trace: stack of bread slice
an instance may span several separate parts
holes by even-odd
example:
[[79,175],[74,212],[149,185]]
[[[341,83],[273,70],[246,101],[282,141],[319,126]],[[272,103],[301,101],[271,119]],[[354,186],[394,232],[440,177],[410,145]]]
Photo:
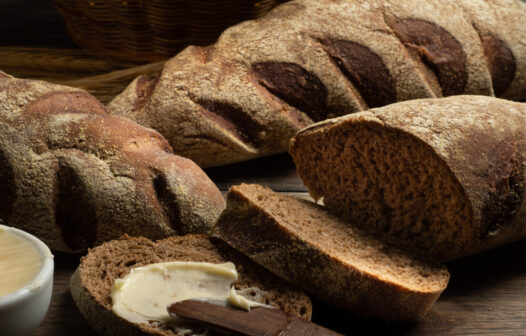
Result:
[[415,321],[422,319],[447,285],[450,276],[445,268],[423,263],[367,234],[332,215],[324,208],[312,202],[276,193],[262,186],[243,184],[230,189],[227,199],[227,207],[218,221],[218,234],[234,247],[271,271],[324,300],[341,307],[365,315],[392,320]]

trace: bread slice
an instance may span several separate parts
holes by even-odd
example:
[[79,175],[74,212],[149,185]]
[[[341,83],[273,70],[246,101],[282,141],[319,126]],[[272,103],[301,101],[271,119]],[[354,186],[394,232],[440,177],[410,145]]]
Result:
[[300,176],[314,199],[321,199],[331,212],[376,233],[384,233],[402,243],[405,248],[413,248],[420,254],[438,260],[453,259],[526,237],[526,105],[496,98],[479,96],[456,96],[448,98],[413,100],[322,122],[300,131],[291,141],[290,149]]
[[312,202],[277,193],[263,186],[242,184],[231,188],[227,195],[227,207],[218,220],[216,229],[219,235],[234,247],[276,274],[302,287],[314,295],[333,304],[360,314],[391,320],[416,321],[422,319],[448,284],[449,274],[445,267],[431,266],[413,259],[399,250],[389,247],[373,237],[364,233],[327,212],[323,207]]
[[79,266],[70,281],[70,291],[80,311],[96,331],[102,335],[176,335],[174,332],[162,326],[153,326],[146,324],[133,324],[111,312],[112,302],[110,295],[112,286],[115,279],[123,277],[129,273],[131,269],[153,263],[172,261],[199,261],[215,263],[221,263],[229,261],[235,263],[240,278],[234,283],[235,289],[242,289],[254,287],[266,292],[259,292],[263,296],[255,299],[306,319],[310,319],[312,311],[312,305],[308,296],[301,291],[267,271],[217,238],[212,238],[202,235],[188,235],[181,237],[177,236],[154,242],[145,238],[133,238],[125,236],[118,240],[110,241],[90,250],[88,254],[82,258]]

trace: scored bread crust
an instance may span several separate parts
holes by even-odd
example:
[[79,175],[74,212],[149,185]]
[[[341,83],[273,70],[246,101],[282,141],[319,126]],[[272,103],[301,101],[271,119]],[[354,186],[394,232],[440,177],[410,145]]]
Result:
[[132,268],[144,266],[153,263],[173,261],[191,261],[217,263],[234,262],[240,278],[233,284],[237,290],[254,287],[266,292],[262,297],[262,302],[274,306],[287,312],[301,317],[310,320],[312,312],[312,305],[309,297],[300,290],[275,276],[229,246],[218,238],[209,237],[202,235],[187,235],[180,237],[172,237],[155,242],[149,240],[145,238],[124,236],[120,239],[108,242],[90,250],[88,254],[82,258],[79,266],[70,280],[70,291],[75,302],[80,311],[95,330],[102,335],[114,336],[121,335],[176,335],[173,331],[163,329],[145,324],[138,324],[132,323],[118,316],[111,311],[112,303],[110,294],[114,280],[126,276]]
[[314,122],[404,100],[466,94],[496,95],[516,100],[526,100],[526,24],[526,6],[518,0],[457,1],[407,0],[298,0],[282,4],[260,19],[244,22],[226,30],[214,45],[206,47],[190,46],[165,64],[163,70],[154,78],[143,76],[136,79],[108,105],[109,113],[128,117],[143,125],[154,128],[166,137],[177,154],[190,158],[203,167],[227,164],[286,151],[289,139],[300,129]]
[[[217,234],[234,247],[277,275],[299,286],[321,299],[340,307],[363,315],[390,320],[416,322],[422,319],[446,287],[450,276],[445,267],[429,265],[418,261],[398,250],[390,247],[337,218],[315,203],[285,195],[280,195],[263,186],[242,184],[231,188],[227,195],[227,207],[218,220],[216,228]],[[305,233],[312,230],[310,235]]]
[[208,232],[224,207],[224,200],[219,190],[203,171],[190,160],[174,155],[167,141],[158,133],[123,117],[106,114],[104,106],[92,96],[82,90],[35,80],[17,79],[0,72],[0,210],[0,218],[9,225],[23,229],[36,235],[54,250],[69,252],[82,250],[120,236],[125,233],[158,239],[177,234]]
[[[491,59],[489,68],[493,83],[495,97],[519,101],[526,101],[526,46],[524,42],[526,38],[526,32],[524,28],[524,16],[526,12],[526,5],[525,1],[505,0],[462,0],[457,3],[463,8],[465,17],[473,26],[480,37],[486,57]],[[506,55],[506,51],[496,52],[491,51],[491,47],[501,45],[501,43],[510,47],[510,54]],[[515,58],[514,67],[503,66],[503,60],[509,57]],[[516,28],[523,26],[522,31]],[[508,85],[501,81],[508,82],[512,78]]]
[[[346,219],[366,224],[365,228],[396,236],[402,232],[412,231],[411,235],[399,237],[407,248],[418,246],[421,255],[441,260],[458,258],[526,237],[526,105],[496,98],[479,96],[456,96],[439,99],[426,99],[403,102],[318,123],[301,131],[290,142],[290,152],[295,162],[300,176],[314,198],[321,199],[330,211]],[[406,222],[401,229],[396,223],[373,227],[378,222],[393,222],[389,216],[402,204],[414,204],[406,213],[420,214],[419,220]],[[367,195],[377,194],[366,201],[359,187],[345,183],[354,178],[363,173],[362,183],[367,185]],[[453,185],[449,194],[440,193],[446,186],[439,183],[438,171]],[[447,215],[452,216],[430,236],[429,228]],[[368,213],[371,226],[367,227],[367,219],[359,219],[360,211],[354,211],[360,207]],[[402,163],[396,164],[392,161],[395,156],[406,162],[405,171],[398,171]],[[387,145],[370,145],[389,136]],[[458,212],[452,213],[446,205],[457,206]],[[378,172],[376,180],[365,171]],[[405,200],[406,190],[415,189]],[[435,209],[438,215],[426,218]],[[350,177],[343,184],[342,175]],[[439,236],[450,236],[444,242]],[[418,206],[433,203],[429,208]],[[413,231],[418,227],[423,228],[420,232]],[[423,195],[427,198],[416,202]],[[349,162],[343,168],[342,162]],[[452,226],[452,220],[459,220]]]

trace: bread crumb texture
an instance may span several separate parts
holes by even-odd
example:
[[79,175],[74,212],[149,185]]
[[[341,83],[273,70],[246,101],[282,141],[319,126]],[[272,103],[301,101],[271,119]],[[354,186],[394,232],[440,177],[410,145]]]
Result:
[[291,141],[290,150],[302,179],[314,198],[319,199],[334,213],[370,231],[384,235],[389,239],[428,258],[442,260],[455,258],[522,237],[526,229],[524,200],[526,175],[526,111],[525,105],[495,98],[478,96],[457,96],[449,98],[418,100],[394,104],[389,106],[317,124],[301,132]]
[[[234,283],[236,290],[246,290],[252,299],[278,308],[306,319],[310,319],[312,312],[312,305],[308,296],[298,289],[264,269],[217,238],[213,238],[202,235],[188,235],[180,237],[175,236],[155,242],[146,239],[125,236],[118,240],[111,241],[93,249],[82,259],[80,265],[70,281],[70,290],[78,308],[94,329],[103,335],[176,335],[166,326],[161,325],[153,326],[146,324],[133,324],[111,312],[111,290],[114,280],[126,276],[132,268],[139,267],[154,263],[173,261],[188,261],[218,263],[230,261],[234,263],[240,278]],[[263,296],[257,295],[264,292]]]
[[230,189],[227,199],[227,207],[217,223],[219,235],[232,245],[268,269],[319,297],[341,307],[366,315],[388,319],[414,321],[422,318],[447,285],[449,274],[444,267],[430,265],[412,258],[403,252],[388,245],[350,224],[332,215],[323,207],[312,202],[276,193],[262,186],[241,184]]

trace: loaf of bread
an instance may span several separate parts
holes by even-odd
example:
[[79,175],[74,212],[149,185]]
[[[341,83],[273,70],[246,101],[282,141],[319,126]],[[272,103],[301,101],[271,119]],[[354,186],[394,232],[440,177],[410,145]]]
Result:
[[191,261],[215,263],[234,262],[240,278],[233,285],[238,290],[251,288],[257,296],[249,298],[270,305],[309,320],[312,312],[312,305],[308,296],[301,291],[267,271],[217,238],[212,238],[201,235],[188,235],[183,237],[172,237],[156,242],[143,238],[134,238],[126,237],[105,243],[93,249],[84,257],[70,281],[70,290],[77,307],[94,329],[102,335],[114,336],[143,335],[156,335],[175,336],[175,332],[165,325],[138,324],[132,323],[112,313],[111,291],[114,280],[126,276],[132,268],[143,266],[154,263],[173,261]]
[[403,102],[372,110],[321,122],[304,129],[291,140],[290,151],[297,166],[298,172],[313,198],[321,200],[330,211],[369,230],[396,238],[406,247],[410,247],[433,259],[443,260],[456,258],[526,237],[526,105],[496,98],[479,96],[457,96],[439,99],[426,99]]
[[360,314],[384,319],[415,322],[422,319],[448,284],[449,274],[445,268],[432,266],[422,263],[368,235],[330,214],[322,207],[312,202],[277,193],[258,185],[243,185],[231,187],[227,196],[227,207],[218,220],[216,229],[218,234],[232,246],[274,273],[306,290],[316,296],[333,304]]
[[261,19],[244,22],[225,31],[215,45],[207,47],[189,47],[166,63],[156,78],[139,77],[108,105],[109,113],[128,117],[147,127],[154,128],[166,137],[177,154],[190,158],[203,167],[220,165],[287,151],[288,140],[301,128],[320,120],[410,99],[439,97],[462,94],[495,95],[513,100],[526,100],[526,4],[516,0],[297,0],[283,4]]
[[66,252],[80,251],[104,241],[117,238],[126,233],[157,239],[192,232],[208,232],[224,207],[224,199],[214,184],[199,167],[190,160],[174,155],[167,141],[159,134],[123,117],[107,115],[104,106],[93,97],[81,90],[38,81],[17,79],[0,72],[0,217],[8,225],[21,228],[38,236],[53,249]]

